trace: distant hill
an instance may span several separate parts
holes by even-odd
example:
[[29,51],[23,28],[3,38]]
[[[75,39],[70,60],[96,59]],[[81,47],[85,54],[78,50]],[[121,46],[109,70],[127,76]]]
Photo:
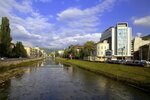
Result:
[[48,54],[49,54],[54,51],[61,50],[59,49],[53,49],[43,48],[39,48],[43,50]]
[[145,40],[150,40],[150,33],[149,35],[143,36],[142,39]]

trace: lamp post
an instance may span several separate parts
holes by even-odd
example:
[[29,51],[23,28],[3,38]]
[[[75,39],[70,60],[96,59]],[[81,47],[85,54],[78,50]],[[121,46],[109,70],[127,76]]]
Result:
[[125,49],[125,45],[122,49],[121,47],[122,53],[122,61],[123,59],[123,50]]

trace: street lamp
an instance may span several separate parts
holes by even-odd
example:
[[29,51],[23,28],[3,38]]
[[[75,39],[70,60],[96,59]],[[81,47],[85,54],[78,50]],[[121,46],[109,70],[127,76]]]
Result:
[[125,45],[122,49],[121,47],[122,53],[122,61],[123,59],[123,50],[125,49]]

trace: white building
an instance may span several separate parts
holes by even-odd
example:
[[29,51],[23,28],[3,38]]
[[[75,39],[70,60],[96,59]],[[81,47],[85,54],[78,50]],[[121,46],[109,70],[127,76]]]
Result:
[[142,38],[140,37],[135,37],[135,39],[133,41],[133,51],[135,52],[140,50],[138,49],[142,46],[147,45],[150,43],[150,40],[142,40]]
[[112,58],[113,60],[120,59],[131,59],[132,55],[131,54],[131,44],[132,40],[131,42],[132,36],[132,30],[129,26],[128,28],[128,24],[125,22],[121,23],[117,23],[117,24],[115,27],[111,27],[104,31],[101,37],[100,41],[103,42],[101,41],[107,40],[109,44],[109,50],[113,51],[112,52]]
[[106,40],[105,41],[96,43],[95,48],[96,48],[95,55],[96,58],[94,59],[97,61],[103,61],[107,60],[106,53],[106,52],[109,48],[109,45]]
[[64,50],[58,50],[58,52],[59,56],[63,56],[64,52]]

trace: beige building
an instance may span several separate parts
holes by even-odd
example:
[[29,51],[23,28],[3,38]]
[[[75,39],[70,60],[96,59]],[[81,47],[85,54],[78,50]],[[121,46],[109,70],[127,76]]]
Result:
[[133,51],[136,52],[134,51],[139,51],[139,48],[142,46],[146,45],[150,43],[150,40],[142,40],[142,38],[140,37],[135,37],[135,39],[133,41]]
[[107,40],[102,41],[104,42],[100,42],[96,43],[95,48],[96,48],[95,53],[95,61],[106,61],[107,60],[106,53],[106,52],[109,48],[109,43],[108,45]]
[[38,47],[24,47],[27,53],[27,56],[31,58],[40,57],[44,57],[48,55],[43,51],[45,50],[42,50]]
[[27,53],[27,55],[29,58],[31,54],[31,50],[30,49],[32,48],[28,47],[24,47]]
[[144,40],[140,37],[135,37],[135,39],[133,41],[133,55],[134,55],[133,59],[140,60],[148,60],[149,62],[150,58],[150,39],[146,40]]

